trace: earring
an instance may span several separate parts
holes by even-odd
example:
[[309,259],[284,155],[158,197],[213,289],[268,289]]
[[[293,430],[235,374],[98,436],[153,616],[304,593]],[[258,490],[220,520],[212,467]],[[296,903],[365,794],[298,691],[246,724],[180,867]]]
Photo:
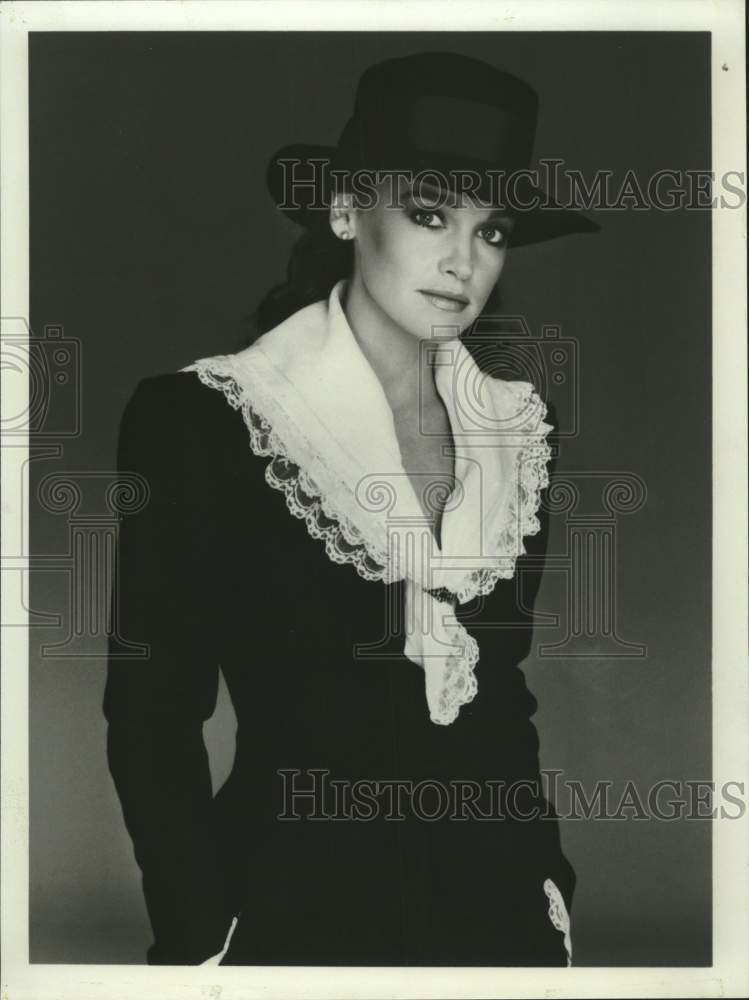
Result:
[[346,230],[340,233],[339,236],[340,239],[347,240],[351,238],[351,236],[350,232]]

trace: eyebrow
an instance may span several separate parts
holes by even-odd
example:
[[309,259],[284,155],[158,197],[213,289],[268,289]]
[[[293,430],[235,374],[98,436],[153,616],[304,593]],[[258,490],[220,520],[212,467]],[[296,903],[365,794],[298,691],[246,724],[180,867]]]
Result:
[[[426,198],[434,198],[438,203],[437,207],[458,210],[457,206],[444,202],[443,198],[444,192],[439,188],[427,182],[418,185],[419,189],[419,195],[422,195]],[[491,212],[484,221],[487,222],[508,223],[512,221],[511,217],[499,207],[485,206]],[[418,196],[412,183],[407,182],[401,194],[409,198],[416,198]]]

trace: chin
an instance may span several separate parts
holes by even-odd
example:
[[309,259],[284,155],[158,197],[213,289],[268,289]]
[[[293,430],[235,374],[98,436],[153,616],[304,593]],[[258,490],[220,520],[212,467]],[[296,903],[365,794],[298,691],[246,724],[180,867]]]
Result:
[[432,310],[420,311],[417,315],[404,316],[403,321],[399,323],[406,332],[420,340],[426,340],[434,337],[445,338],[455,337],[469,327],[474,320],[473,311],[468,315],[445,313],[443,317]]
[[421,324],[419,335],[420,339],[431,339],[435,337],[443,339],[456,337],[463,333],[475,319],[446,315],[444,319],[431,317]]

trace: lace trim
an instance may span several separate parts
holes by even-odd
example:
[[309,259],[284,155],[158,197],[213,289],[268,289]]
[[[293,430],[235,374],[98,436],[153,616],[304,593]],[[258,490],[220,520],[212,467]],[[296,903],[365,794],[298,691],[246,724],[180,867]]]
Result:
[[[348,516],[329,499],[303,469],[289,457],[286,447],[268,422],[247,400],[233,371],[230,356],[218,356],[185,366],[182,371],[195,371],[203,384],[222,391],[231,407],[241,411],[249,433],[252,450],[256,455],[271,458],[265,474],[266,481],[274,488],[284,493],[287,505],[293,515],[305,521],[311,536],[323,540],[330,559],[338,563],[352,563],[362,578],[390,583],[395,580],[386,551],[364,537]],[[455,596],[459,604],[491,593],[500,579],[510,579],[514,576],[517,558],[526,552],[522,537],[535,535],[541,529],[537,514],[540,504],[540,492],[549,485],[547,466],[552,452],[545,438],[553,428],[543,421],[548,409],[529,382],[506,382],[505,385],[530,415],[517,431],[524,436],[516,455],[517,490],[508,505],[506,522],[497,542],[497,566],[481,568],[468,573],[462,586],[456,589]]]
[[258,457],[271,457],[265,471],[265,479],[271,487],[283,493],[288,508],[294,516],[305,521],[310,536],[324,541],[327,555],[333,561],[340,564],[352,563],[359,575],[368,580],[389,582],[387,554],[375,548],[350,521],[321,491],[311,477],[289,457],[286,447],[266,419],[259,414],[243,396],[242,389],[232,372],[222,371],[215,364],[209,369],[205,364],[197,363],[185,367],[181,371],[195,371],[200,381],[207,386],[222,391],[229,405],[235,410],[241,412],[250,436],[250,448]]
[[459,622],[453,644],[453,650],[447,657],[441,692],[437,710],[429,715],[431,720],[437,724],[448,725],[455,721],[462,706],[474,699],[478,690],[478,685],[474,671],[479,659],[479,648],[477,642]]
[[559,889],[551,879],[547,878],[542,885],[549,900],[548,915],[555,928],[564,934],[564,943],[567,954],[567,966],[572,967],[572,948],[570,930],[570,918],[563,898]]
[[536,535],[541,528],[537,515],[541,500],[540,492],[549,486],[548,465],[552,452],[545,438],[554,427],[544,422],[548,409],[529,382],[507,382],[506,385],[529,415],[524,424],[517,428],[524,437],[516,457],[517,489],[508,506],[507,520],[498,540],[499,565],[491,568],[482,568],[472,572],[456,594],[461,604],[477,596],[491,593],[499,579],[510,579],[514,576],[517,558],[526,552],[522,537]]

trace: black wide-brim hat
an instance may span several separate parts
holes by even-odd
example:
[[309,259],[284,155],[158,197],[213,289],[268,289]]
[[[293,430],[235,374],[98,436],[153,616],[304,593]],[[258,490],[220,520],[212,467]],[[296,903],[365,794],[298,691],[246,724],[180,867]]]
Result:
[[268,187],[277,206],[292,220],[306,227],[326,223],[332,193],[338,189],[371,190],[373,174],[405,173],[448,192],[468,191],[481,200],[502,208],[515,219],[510,246],[532,244],[568,234],[599,232],[600,226],[576,210],[559,205],[536,183],[529,169],[538,118],[538,96],[526,82],[478,60],[449,52],[432,52],[391,59],[368,68],[359,80],[352,114],[335,146],[299,144],[286,145],[271,158],[267,172]]

